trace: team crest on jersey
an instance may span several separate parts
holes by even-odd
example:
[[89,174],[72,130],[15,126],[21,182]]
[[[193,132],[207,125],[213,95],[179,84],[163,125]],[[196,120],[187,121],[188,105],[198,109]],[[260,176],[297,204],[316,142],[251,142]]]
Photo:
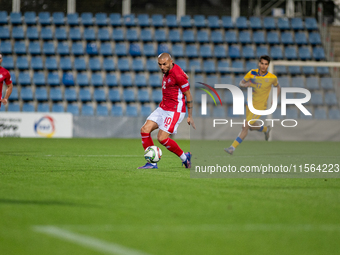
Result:
[[269,79],[267,78],[266,77],[265,82],[269,82]]
[[171,81],[170,77],[168,80],[168,83],[172,82]]
[[4,75],[0,74],[0,78],[3,78],[3,76]]

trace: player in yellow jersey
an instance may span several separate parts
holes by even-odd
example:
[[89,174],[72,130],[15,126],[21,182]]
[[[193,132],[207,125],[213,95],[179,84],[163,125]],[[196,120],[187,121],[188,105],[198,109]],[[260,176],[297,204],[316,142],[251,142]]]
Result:
[[[254,108],[258,110],[267,110],[267,102],[272,85],[277,87],[277,92],[279,96],[280,90],[280,86],[278,82],[277,77],[273,74],[268,72],[268,69],[270,61],[270,57],[266,55],[262,55],[259,60],[259,68],[250,70],[245,76],[243,80],[239,83],[240,87],[253,87],[253,91],[252,98]],[[232,155],[238,145],[244,140],[248,133],[248,130],[252,131],[256,130],[260,132],[264,132],[265,136],[265,140],[269,140],[270,130],[270,126],[262,126],[256,121],[262,116],[253,114],[249,109],[247,104],[246,109],[246,122],[238,136],[229,148],[223,149],[228,153]]]

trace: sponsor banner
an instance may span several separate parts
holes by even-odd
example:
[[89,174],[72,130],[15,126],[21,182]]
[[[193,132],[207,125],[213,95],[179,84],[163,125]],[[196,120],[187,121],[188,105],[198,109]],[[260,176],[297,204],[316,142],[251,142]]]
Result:
[[12,113],[5,112],[7,113],[0,113],[0,137],[24,137],[47,138],[71,138],[73,135],[73,118],[72,114],[68,113]]

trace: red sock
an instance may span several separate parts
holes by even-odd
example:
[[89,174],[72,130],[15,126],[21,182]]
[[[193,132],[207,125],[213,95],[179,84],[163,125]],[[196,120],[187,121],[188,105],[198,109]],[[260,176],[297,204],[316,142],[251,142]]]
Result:
[[167,138],[160,142],[163,146],[164,146],[170,151],[174,153],[178,156],[180,157],[183,153],[182,149],[181,149],[175,141],[169,138]]
[[154,145],[153,141],[151,137],[151,134],[149,133],[141,133],[142,140],[142,144],[144,149],[144,151],[147,147],[152,146]]

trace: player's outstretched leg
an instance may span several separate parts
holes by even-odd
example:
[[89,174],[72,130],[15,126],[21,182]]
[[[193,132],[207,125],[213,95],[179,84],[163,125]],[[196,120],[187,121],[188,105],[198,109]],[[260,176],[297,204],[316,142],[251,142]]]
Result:
[[[161,140],[159,135],[159,142],[164,146],[170,151],[176,154],[181,159],[187,169],[191,167],[191,155],[188,151],[188,153],[184,153],[183,151],[178,145],[175,141],[168,137],[168,138],[162,140],[162,138]],[[188,156],[189,154],[189,158]],[[184,163],[185,162],[187,163]]]
[[[143,145],[144,151],[150,146],[153,146],[154,144],[151,136],[151,132],[155,129],[157,128],[157,124],[155,122],[148,120],[146,122],[141,129],[142,147]],[[158,169],[157,163],[146,163],[145,165],[137,168],[138,169],[150,169],[155,168],[153,169]]]
[[267,126],[267,130],[264,134],[265,136],[265,140],[268,141],[270,136],[271,127],[269,126]]
[[191,154],[192,153],[189,152],[185,153],[185,154],[187,158],[187,160],[183,162],[182,163],[183,166],[184,164],[185,168],[191,168]]

